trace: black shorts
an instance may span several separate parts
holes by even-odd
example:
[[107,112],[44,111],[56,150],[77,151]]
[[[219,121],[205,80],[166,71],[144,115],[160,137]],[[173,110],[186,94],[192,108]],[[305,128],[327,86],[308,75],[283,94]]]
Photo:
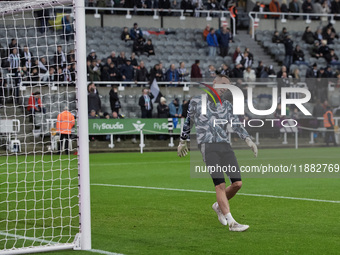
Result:
[[225,182],[225,178],[224,174],[226,174],[230,180],[231,184],[238,181],[241,181],[241,175],[239,166],[233,150],[232,149],[229,143],[206,143],[199,146],[205,163],[213,180],[215,186]]

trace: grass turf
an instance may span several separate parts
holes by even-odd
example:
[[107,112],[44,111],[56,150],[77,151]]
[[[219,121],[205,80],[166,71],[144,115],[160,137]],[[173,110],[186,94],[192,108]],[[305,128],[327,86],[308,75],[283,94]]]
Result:
[[[250,224],[250,229],[243,233],[231,233],[217,221],[217,217],[211,206],[215,199],[215,195],[211,193],[196,193],[177,191],[98,186],[93,184],[112,184],[214,191],[211,179],[198,179],[190,178],[190,158],[178,158],[174,152],[155,152],[142,154],[135,153],[90,154],[91,174],[92,232],[93,248],[113,252],[128,254],[339,254],[338,233],[339,225],[338,221],[339,203],[332,203],[245,196],[239,195],[231,200],[231,207],[234,218],[241,223]],[[332,200],[340,200],[339,178],[307,178],[285,178],[244,178],[241,193],[270,195]],[[259,159],[251,159],[251,152],[247,150],[237,150],[236,155],[240,165],[269,164],[276,165],[280,164],[329,163],[339,163],[339,148],[310,148],[296,150],[292,149],[260,150]],[[94,254],[82,251],[62,251],[49,254]]]

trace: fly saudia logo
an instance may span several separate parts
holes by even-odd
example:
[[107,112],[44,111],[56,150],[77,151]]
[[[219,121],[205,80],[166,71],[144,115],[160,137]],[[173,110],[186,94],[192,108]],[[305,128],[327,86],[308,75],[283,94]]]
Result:
[[104,123],[100,124],[96,123],[93,124],[93,129],[96,130],[105,130],[120,129],[120,130],[124,129],[124,125],[118,122],[113,124]]
[[[303,103],[307,103],[311,98],[311,94],[309,90],[305,88],[294,88],[286,87],[281,89],[281,115],[286,116],[286,106],[291,104],[296,106],[304,115],[309,116],[313,115],[303,106]],[[228,84],[215,84],[214,88],[228,89],[231,93],[233,98],[233,115],[245,115],[244,104],[245,100],[244,95],[241,89],[234,85]],[[255,109],[254,105],[252,100],[247,100],[248,108],[253,115],[264,116],[269,115],[275,112],[278,102],[278,88],[272,88],[272,105],[270,109],[266,110],[261,110]],[[201,99],[202,105],[202,113],[204,116],[207,112],[207,96],[203,93]],[[305,95],[305,98],[295,99],[288,99],[286,95],[290,93],[300,93]],[[253,88],[248,86],[247,91],[247,98],[253,98]],[[215,90],[211,86],[210,88],[215,94],[220,98]],[[212,97],[211,92],[207,93]],[[221,105],[223,103],[220,101]]]

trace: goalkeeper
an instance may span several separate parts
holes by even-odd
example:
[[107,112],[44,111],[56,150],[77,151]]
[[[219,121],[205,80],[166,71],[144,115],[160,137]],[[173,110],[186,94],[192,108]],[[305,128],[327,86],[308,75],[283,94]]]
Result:
[[[232,148],[231,148],[226,124],[217,125],[214,121],[217,119],[227,120],[228,123],[233,122],[232,129],[236,133],[243,139],[252,150],[256,158],[257,156],[257,147],[250,138],[248,133],[240,123],[238,117],[233,114],[232,104],[226,100],[216,105],[209,96],[206,102],[206,114],[202,114],[202,96],[192,98],[190,102],[188,112],[181,135],[181,140],[178,149],[178,156],[182,157],[187,155],[188,151],[186,140],[188,139],[191,128],[195,123],[197,136],[197,142],[205,163],[210,172],[215,188],[217,201],[211,206],[217,214],[218,218],[222,225],[229,225],[229,230],[240,232],[247,230],[250,226],[237,223],[232,216],[230,211],[229,200],[234,197],[241,187],[242,183],[240,171],[237,160]],[[213,82],[213,86],[218,95],[223,97],[228,89],[223,88],[223,84],[230,84],[230,80],[225,75],[218,75]],[[227,188],[223,171],[211,171],[208,166],[218,166],[222,169],[237,169],[233,172],[230,171],[226,173],[231,183]]]

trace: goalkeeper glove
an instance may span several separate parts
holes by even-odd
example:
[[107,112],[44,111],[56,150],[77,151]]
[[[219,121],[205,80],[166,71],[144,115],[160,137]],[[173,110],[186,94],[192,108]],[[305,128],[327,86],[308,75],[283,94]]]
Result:
[[179,157],[183,157],[187,155],[188,153],[188,151],[187,142],[183,140],[181,140],[179,144],[177,149],[178,155]]
[[258,150],[256,145],[248,136],[245,140],[245,141],[250,148],[251,148],[253,152],[255,157],[257,157],[258,153]]

